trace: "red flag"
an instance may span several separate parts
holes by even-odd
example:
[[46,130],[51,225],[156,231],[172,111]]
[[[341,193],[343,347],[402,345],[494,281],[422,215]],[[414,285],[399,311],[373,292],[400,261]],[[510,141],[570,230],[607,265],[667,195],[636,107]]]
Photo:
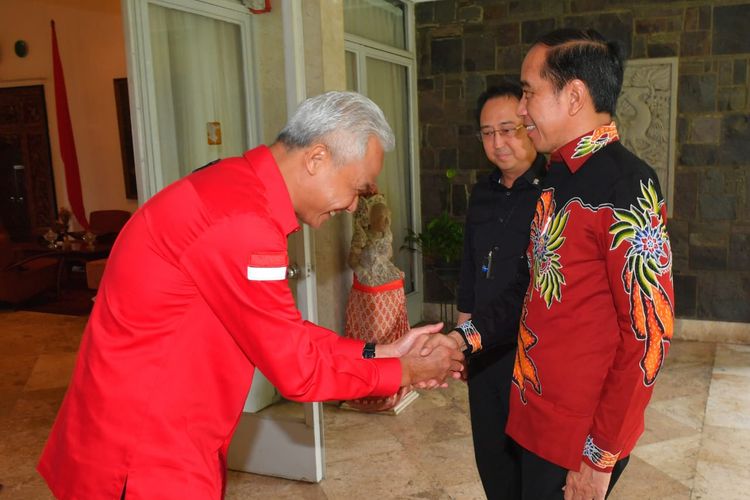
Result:
[[52,39],[52,53],[56,108],[60,149],[65,171],[67,193],[72,213],[84,229],[88,229],[89,225],[84,210],[79,169],[72,126],[68,106],[63,71],[58,48],[54,21],[51,21]]

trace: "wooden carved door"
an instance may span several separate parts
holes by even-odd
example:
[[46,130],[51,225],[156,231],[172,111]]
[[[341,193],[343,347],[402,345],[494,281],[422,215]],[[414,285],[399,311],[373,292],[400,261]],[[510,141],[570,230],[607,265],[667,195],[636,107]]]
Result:
[[56,211],[55,188],[51,160],[44,91],[43,85],[0,88],[0,221],[15,242],[27,240],[40,233],[55,219]]

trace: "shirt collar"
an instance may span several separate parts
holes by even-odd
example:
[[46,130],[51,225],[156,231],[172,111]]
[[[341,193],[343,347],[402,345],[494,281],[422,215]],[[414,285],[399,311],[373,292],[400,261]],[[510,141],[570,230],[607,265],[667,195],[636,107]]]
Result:
[[251,165],[255,172],[257,177],[264,187],[269,201],[274,205],[269,213],[280,225],[283,231],[287,235],[300,229],[289,193],[278,166],[268,146],[262,145],[244,153],[244,157]]
[[550,157],[550,164],[562,162],[566,164],[570,171],[574,173],[595,153],[608,144],[619,140],[619,136],[615,122],[613,121],[608,125],[599,127],[590,132],[579,137],[562,146],[552,153]]
[[529,169],[522,176],[528,183],[537,187],[541,185],[541,181],[544,177],[546,173],[546,167],[547,161],[545,156],[541,153],[537,153],[537,156]]

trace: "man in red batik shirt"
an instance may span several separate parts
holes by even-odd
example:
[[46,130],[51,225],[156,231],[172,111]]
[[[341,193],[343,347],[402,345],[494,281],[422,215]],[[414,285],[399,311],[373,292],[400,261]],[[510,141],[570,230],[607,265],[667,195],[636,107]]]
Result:
[[[507,433],[521,446],[521,498],[528,499],[603,500],[620,475],[644,427],[644,413],[673,334],[672,256],[666,228],[666,207],[655,171],[621,145],[612,117],[623,80],[623,62],[616,45],[592,30],[561,29],[543,36],[533,45],[522,64],[521,77],[524,94],[517,110],[537,151],[552,154],[532,223],[528,253],[531,277],[521,313]],[[499,296],[491,305],[474,313],[471,319],[449,334],[469,356],[493,346],[514,317],[514,308]]]
[[303,102],[273,145],[263,146],[204,168],[167,187],[142,206],[123,229],[111,253],[92,314],[84,332],[73,377],[38,466],[56,497],[63,499],[219,499],[224,492],[226,452],[243,407],[256,367],[289,399],[301,401],[387,396],[408,385],[427,381],[433,386],[461,366],[462,355],[452,347],[443,347],[430,359],[419,356],[419,348],[437,325],[414,331],[395,344],[376,346],[343,337],[301,319],[286,281],[287,235],[299,229],[298,219],[316,228],[338,211],[354,211],[359,195],[374,190],[385,150],[393,149],[394,137],[379,108],[367,98],[355,93],[330,92]]

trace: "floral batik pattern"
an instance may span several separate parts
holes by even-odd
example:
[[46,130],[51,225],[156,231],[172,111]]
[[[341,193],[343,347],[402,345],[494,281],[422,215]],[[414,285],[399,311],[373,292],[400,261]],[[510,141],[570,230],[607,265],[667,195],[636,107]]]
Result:
[[575,148],[575,151],[571,158],[580,158],[595,153],[610,142],[619,138],[618,132],[615,123],[613,122],[610,124],[596,129],[589,135],[580,138]]
[[666,275],[671,281],[671,250],[664,220],[662,216],[663,201],[659,200],[653,181],[649,180],[647,185],[641,182],[642,197],[637,198],[638,206],[632,206],[628,209],[615,209],[614,214],[615,221],[608,230],[614,236],[611,246],[612,251],[621,245],[629,245],[625,255],[626,261],[622,274],[622,280],[630,301],[630,314],[632,326],[637,339],[645,342],[645,351],[640,363],[644,376],[644,385],[649,386],[653,384],[663,363],[665,352],[665,344],[670,342],[673,334],[673,307],[666,291],[659,281],[660,277]]
[[[555,214],[554,190],[545,190],[539,198],[531,227],[529,250],[531,254],[533,289],[538,292],[549,309],[554,299],[560,303],[562,296],[562,287],[565,283],[559,252],[566,238],[561,235],[568,221],[569,212]],[[538,341],[537,335],[526,325],[527,310],[525,304],[523,314],[520,324],[516,356],[512,378],[513,382],[519,389],[522,402],[526,403],[525,381],[541,396],[542,390],[535,363],[528,352]]]
[[554,190],[545,190],[537,202],[536,211],[532,222],[530,237],[531,260],[533,268],[533,285],[545,302],[549,309],[553,300],[561,301],[562,287],[565,283],[565,279],[561,271],[562,267],[558,251],[565,241],[565,237],[561,236],[569,218],[569,212],[554,214],[555,209]]
[[541,384],[539,380],[536,366],[532,358],[528,355],[528,351],[537,343],[538,339],[536,335],[526,326],[526,317],[528,312],[524,304],[523,316],[520,323],[517,348],[512,378],[512,382],[518,387],[520,394],[521,400],[525,405],[527,402],[525,391],[525,386],[524,382],[529,382],[537,394],[541,395],[542,391]]

